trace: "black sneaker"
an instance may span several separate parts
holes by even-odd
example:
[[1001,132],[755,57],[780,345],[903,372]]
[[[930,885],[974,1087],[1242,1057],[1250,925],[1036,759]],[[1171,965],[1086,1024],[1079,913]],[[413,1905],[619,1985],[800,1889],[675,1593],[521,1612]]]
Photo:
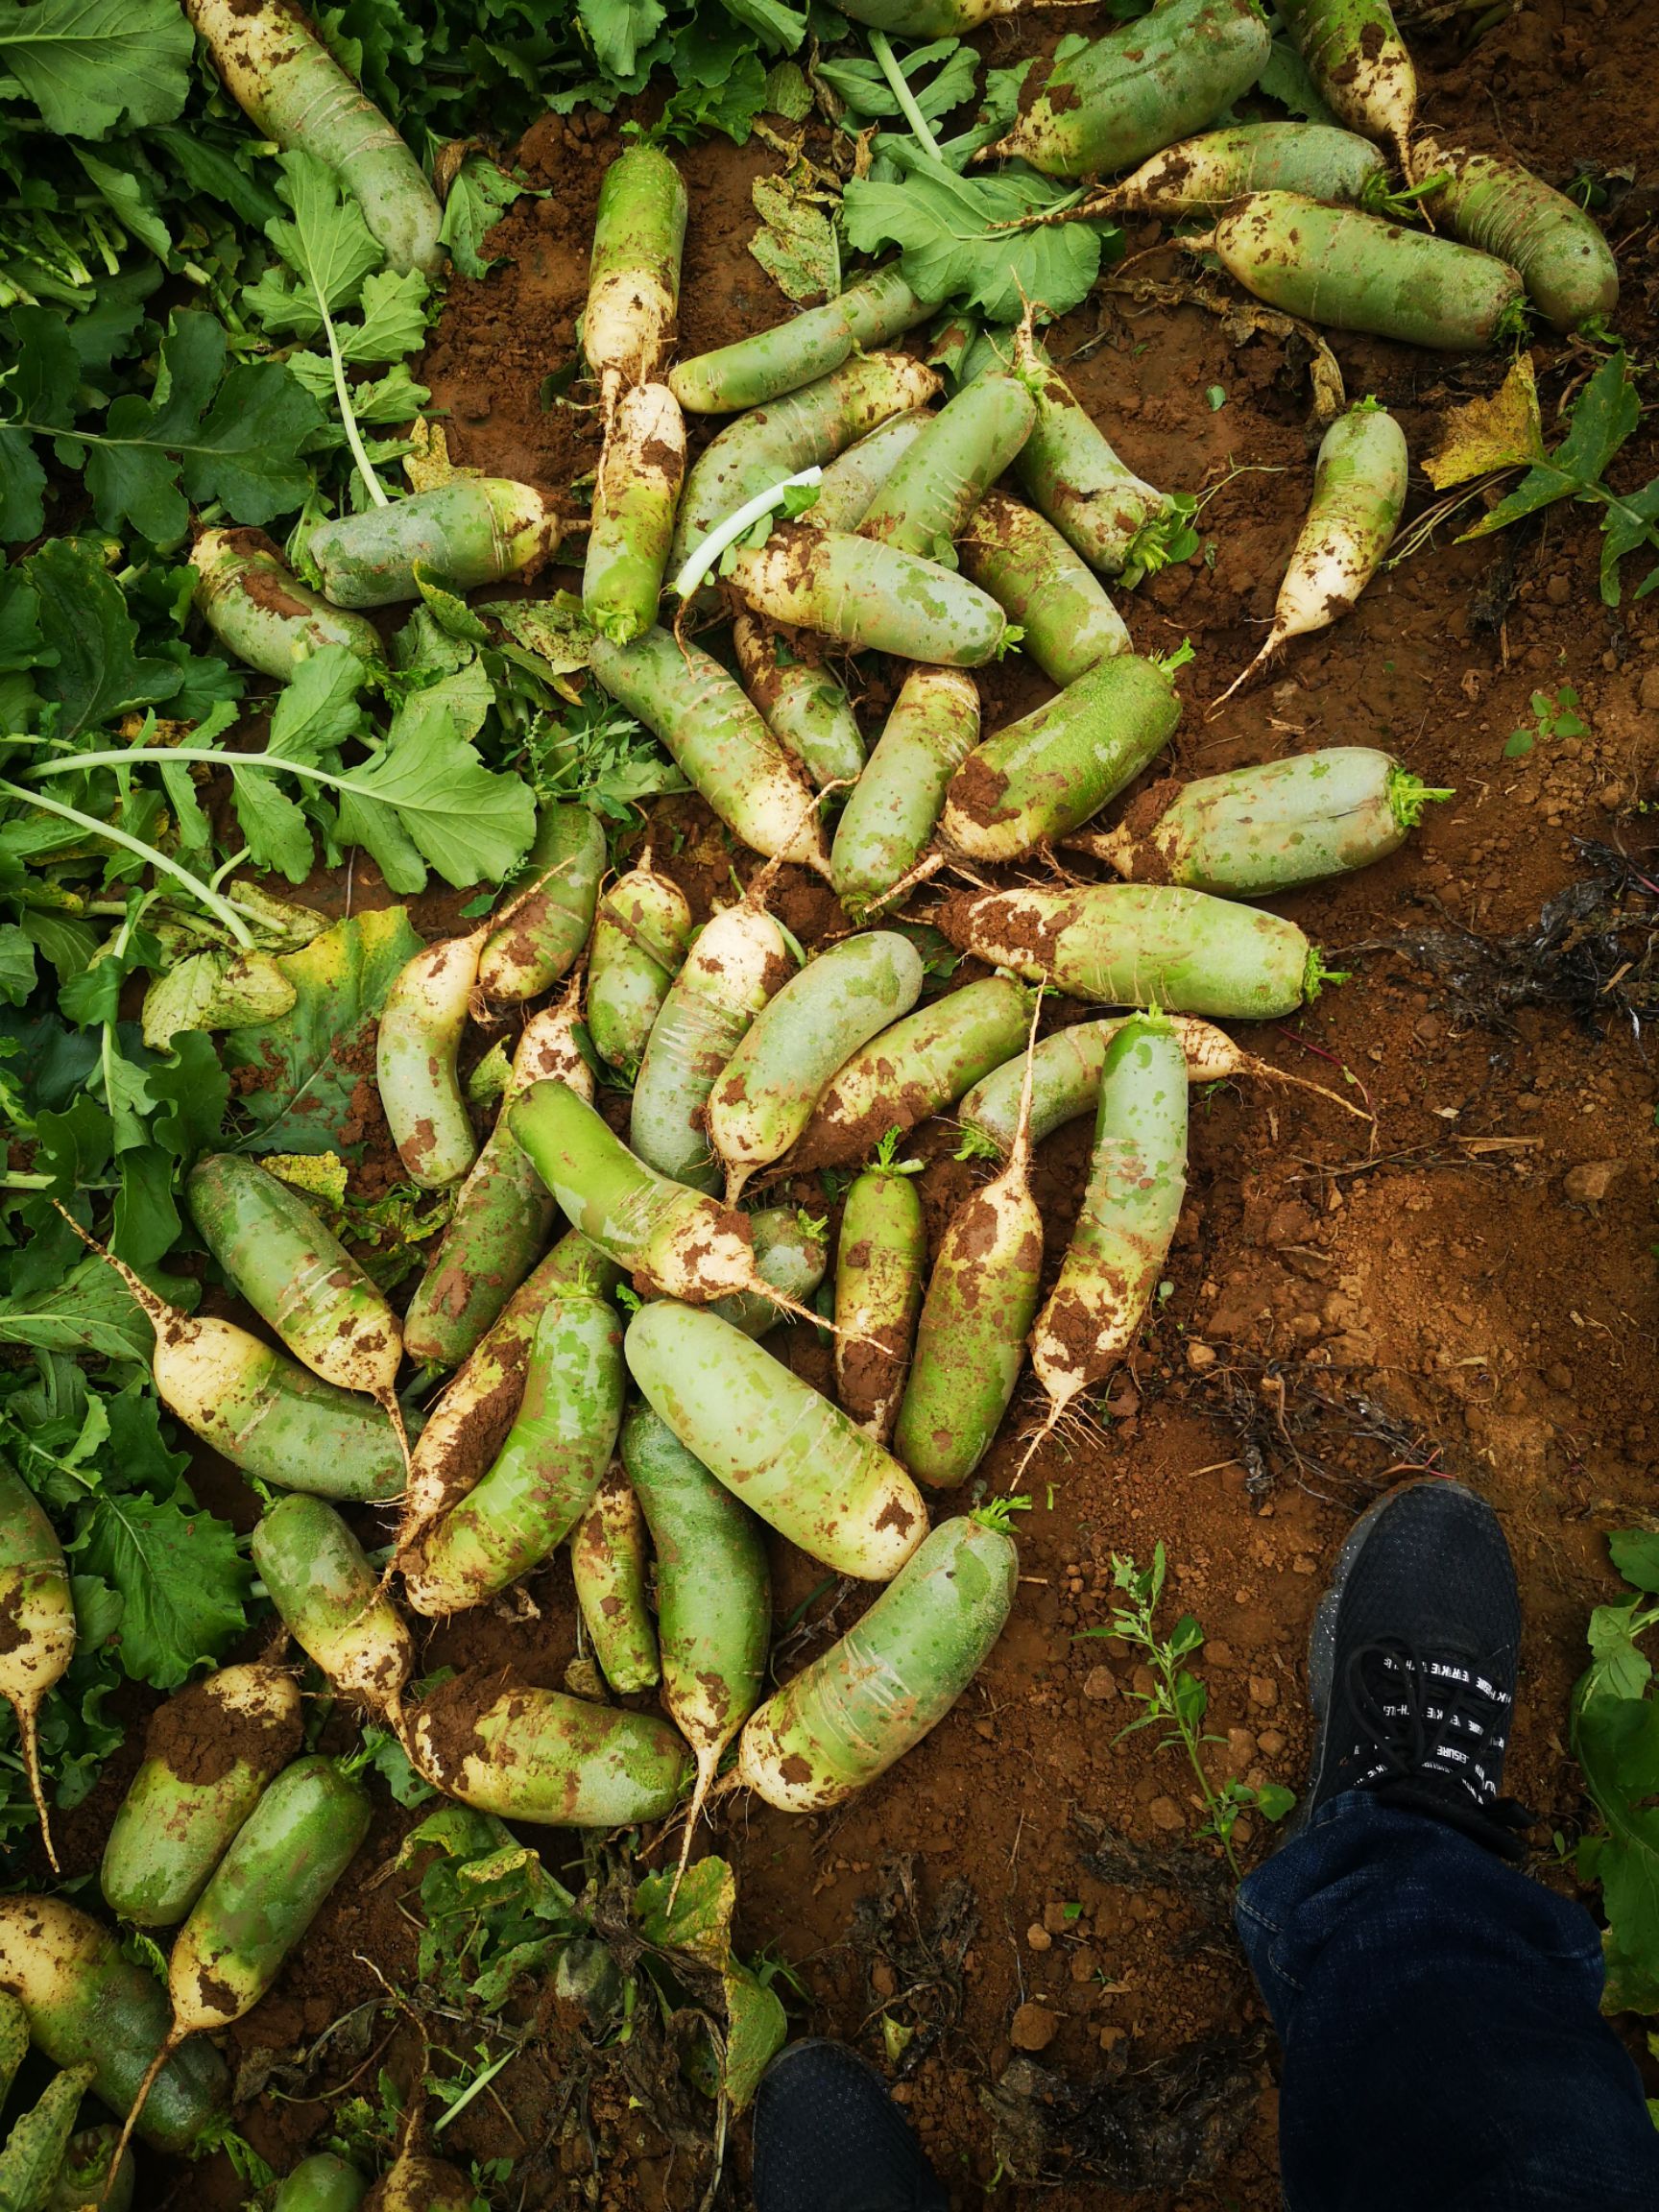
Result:
[[1315,1620],[1310,1657],[1310,1697],[1318,1733],[1302,1821],[1341,1791],[1366,1789],[1383,1803],[1438,1816],[1508,1858],[1523,1856],[1516,1831],[1529,1816],[1500,1792],[1516,1683],[1521,1619],[1517,1583],[1505,1537],[1491,1506],[1452,1480],[1429,1479],[1402,1486],[1375,1503],[1352,1529]]
[[756,2212],[948,2212],[948,2199],[908,2125],[877,2071],[847,2044],[813,2037],[785,2046],[767,2070],[757,2091],[754,2128],[755,2159],[753,2181]]

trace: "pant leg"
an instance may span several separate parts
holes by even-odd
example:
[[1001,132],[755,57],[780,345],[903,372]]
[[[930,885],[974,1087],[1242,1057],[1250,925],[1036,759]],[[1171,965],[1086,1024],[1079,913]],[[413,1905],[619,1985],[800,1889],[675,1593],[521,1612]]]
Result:
[[1591,1917],[1443,1822],[1352,1791],[1333,1800],[1240,1887],[1235,1910],[1238,1932],[1283,2044],[1280,2161],[1287,2212],[1659,2212],[1659,2141],[1634,2064],[1598,2010],[1604,1973],[1599,1937]]

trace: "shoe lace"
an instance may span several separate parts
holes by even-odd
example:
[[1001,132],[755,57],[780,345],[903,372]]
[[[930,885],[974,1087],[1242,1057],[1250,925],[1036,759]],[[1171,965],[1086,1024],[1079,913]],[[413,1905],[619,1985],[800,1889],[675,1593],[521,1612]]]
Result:
[[1425,1654],[1400,1640],[1382,1639],[1358,1647],[1350,1654],[1346,1673],[1347,1703],[1360,1741],[1355,1747],[1362,1763],[1369,1752],[1374,1763],[1359,1786],[1391,1779],[1416,1779],[1426,1772],[1458,1782],[1480,1806],[1497,1799],[1497,1773],[1506,1743],[1510,1700],[1508,1695],[1487,1677],[1476,1653],[1453,1649]]

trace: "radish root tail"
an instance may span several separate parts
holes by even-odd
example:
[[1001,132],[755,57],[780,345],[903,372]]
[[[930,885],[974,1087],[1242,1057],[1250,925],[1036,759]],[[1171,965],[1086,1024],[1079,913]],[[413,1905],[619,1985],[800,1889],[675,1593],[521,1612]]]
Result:
[[15,1719],[30,1791],[39,1818],[43,1846],[52,1871],[58,1875],[61,1872],[53,1839],[39,1761],[37,1727],[38,1697],[9,1697]]
[[135,2128],[160,2073],[186,2037],[174,2026],[162,2043],[140,2082],[133,2101],[125,2119],[99,2200],[99,2212],[109,2199]]

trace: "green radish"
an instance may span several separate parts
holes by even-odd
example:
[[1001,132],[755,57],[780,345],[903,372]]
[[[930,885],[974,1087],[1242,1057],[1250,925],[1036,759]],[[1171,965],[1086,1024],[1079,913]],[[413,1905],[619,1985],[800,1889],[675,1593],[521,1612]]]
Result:
[[405,2150],[392,2168],[364,2201],[363,2212],[473,2212],[479,2199],[470,2181],[456,2167],[444,2160]]
[[1031,384],[1037,406],[1036,424],[1012,471],[1032,503],[1092,566],[1110,576],[1121,572],[1132,554],[1143,552],[1161,565],[1160,555],[1184,525],[1167,495],[1143,481],[1119,459],[1096,423],[1039,345],[987,334],[976,342],[962,364],[962,376],[972,378],[996,360],[1016,360],[1026,350],[1039,373]]
[[637,864],[607,891],[599,902],[589,958],[587,998],[588,1027],[600,1057],[634,1081],[655,1023],[685,957],[692,933],[692,911],[678,885],[654,871],[648,844]]
[[325,522],[312,531],[305,549],[322,573],[325,596],[337,606],[354,609],[393,604],[420,597],[416,572],[455,591],[514,577],[550,561],[559,549],[563,527],[559,513],[538,490],[513,480],[456,475],[436,489]]
[[847,691],[797,634],[788,640],[746,613],[739,613],[733,624],[733,640],[745,687],[778,742],[804,766],[815,786],[855,782],[865,764],[865,747]]
[[612,642],[626,645],[655,624],[686,465],[685,425],[678,404],[666,385],[644,382],[622,394],[611,421],[595,480],[583,580],[583,610],[589,623]]
[[[1094,1115],[1106,1051],[1129,1016],[1074,1022],[1045,1039],[1034,1050],[1030,1138],[1034,1145],[1072,1119]],[[1187,1015],[1166,1017],[1183,1048],[1190,1087],[1250,1077],[1310,1091],[1364,1119],[1363,1110],[1331,1090],[1279,1070],[1249,1053],[1213,1024]],[[962,1099],[957,1118],[965,1136],[957,1157],[1008,1158],[1018,1130],[1025,1063],[1022,1054],[991,1072]]]
[[854,358],[784,397],[739,418],[711,442],[688,472],[669,561],[677,575],[696,544],[758,493],[810,467],[824,465],[890,417],[923,408],[940,388],[937,373],[907,356],[878,352]]
[[30,1791],[40,1823],[42,1843],[53,1873],[60,1872],[40,1772],[37,1727],[40,1704],[63,1675],[75,1654],[77,1636],[69,1571],[52,1522],[17,1473],[0,1462],[0,1603],[8,1630],[0,1659],[0,1694],[12,1708]]
[[385,652],[377,631],[366,617],[335,608],[292,574],[276,544],[260,530],[206,529],[197,539],[189,559],[196,573],[192,602],[211,634],[248,665],[281,682],[291,681],[301,660],[326,644],[344,645],[362,662],[364,680],[386,669]]
[[455,1366],[474,1350],[545,1250],[557,1216],[557,1208],[508,1127],[505,1109],[537,1080],[564,1080],[586,1098],[592,1096],[592,1077],[578,1045],[579,995],[574,988],[562,1003],[532,1016],[520,1035],[497,1121],[461,1189],[442,1240],[408,1307],[403,1325],[404,1347],[411,1358],[443,1366]]
[[662,1705],[695,1755],[696,1780],[686,1817],[682,1870],[721,1757],[757,1702],[764,1685],[771,1630],[770,1577],[765,1545],[757,1519],[684,1446],[651,1407],[637,1403],[623,1423],[622,1458],[648,1525],[656,1559]]
[[865,1158],[887,1132],[902,1133],[949,1107],[1022,1046],[1030,1012],[1030,993],[1007,976],[978,980],[922,1006],[874,1038],[843,1063],[820,1095],[811,1118],[784,1162],[789,1172],[806,1172]]
[[206,45],[227,89],[262,136],[282,148],[307,152],[324,160],[355,198],[370,230],[397,273],[418,269],[431,276],[444,265],[443,212],[414,153],[349,75],[292,0],[187,0],[185,14]]
[[1080,825],[1135,779],[1165,747],[1179,723],[1181,708],[1171,681],[1170,666],[1123,652],[1098,661],[1055,697],[982,743],[965,758],[947,788],[938,835],[944,848],[983,863],[1011,862]]
[[353,2167],[330,2152],[318,2152],[302,2161],[280,2183],[271,2212],[357,2212],[370,2187],[366,2178]]
[[921,1199],[914,1180],[923,1164],[893,1160],[896,1136],[881,1141],[875,1162],[854,1179],[847,1191],[837,1247],[834,1315],[842,1332],[834,1347],[835,1390],[842,1408],[867,1434],[885,1447],[890,1440],[908,1365],[921,1301],[927,1248]]
[[173,1696],[152,1715],[146,1733],[144,1757],[110,1827],[99,1874],[104,1899],[118,1915],[147,1929],[173,1927],[186,1917],[228,1846],[266,1787],[300,1749],[302,1732],[300,1690],[292,1675],[280,1667],[260,1663],[225,1668]]
[[423,1615],[436,1616],[480,1604],[550,1556],[592,1501],[614,1448],[625,1390],[620,1324],[607,1297],[575,1286],[549,1298],[536,1327],[517,1414],[499,1454],[476,1485],[455,1501],[415,1547],[400,1546],[398,1561],[412,1606]]
[[395,1384],[403,1347],[398,1318],[378,1289],[300,1193],[245,1154],[216,1154],[200,1159],[186,1180],[186,1198],[196,1226],[230,1286],[313,1373],[343,1389],[362,1391],[390,1409],[396,1406]]
[[1417,93],[1414,66],[1386,0],[1283,0],[1279,12],[1286,28],[1307,64],[1316,91],[1336,119],[1354,131],[1391,146],[1404,170],[1409,173],[1408,148],[1414,126]]
[[616,1695],[634,1695],[654,1687],[661,1677],[657,1636],[646,1595],[647,1545],[645,1521],[640,1503],[620,1464],[611,1466],[569,1536],[569,1550],[575,1588],[582,1616],[606,1682]]
[[754,1713],[743,1729],[729,1787],[749,1787],[781,1811],[817,1813],[843,1804],[916,1746],[945,1717],[987,1658],[1006,1621],[1017,1587],[1018,1554],[1006,1529],[961,1516],[935,1528],[851,1630]]
[[963,574],[992,596],[1022,632],[1021,646],[1051,682],[1063,687],[1071,685],[1103,659],[1131,651],[1129,631],[1092,569],[1050,521],[1021,503],[996,491],[982,498],[969,518],[956,549]]
[[858,281],[820,307],[794,316],[769,329],[675,366],[667,381],[680,405],[692,414],[719,413],[759,408],[832,373],[855,355],[874,351],[926,319],[934,309],[912,292],[895,262]]
[[1379,207],[1388,200],[1387,163],[1372,141],[1351,131],[1298,121],[1238,124],[1166,146],[1129,176],[1105,188],[1088,211],[1108,214],[1136,211],[1169,217],[1215,215],[1236,198],[1262,190],[1292,190],[1321,201]]
[[926,1533],[926,1516],[920,1495],[898,1463],[840,1410],[763,1350],[712,1313],[665,1300],[643,1307],[630,1321],[624,1346],[629,1368],[652,1407],[682,1443],[757,1515],[810,1556],[839,1573],[872,1580],[889,1580]]
[[858,525],[858,536],[951,566],[955,565],[954,543],[986,493],[1013,463],[1036,425],[1036,404],[1021,376],[994,367],[963,386],[908,448],[882,484]]
[[1344,979],[1328,969],[1298,926],[1280,916],[1176,887],[1117,884],[1060,890],[1030,889],[954,897],[932,918],[953,944],[985,961],[1084,1000],[1118,1006],[1158,1005],[1171,1011],[1258,1020],[1286,1016],[1316,997],[1323,982]]
[[1185,1051],[1170,1023],[1158,1015],[1131,1016],[1109,1047],[1103,1064],[1088,1185],[1058,1278],[1029,1338],[1034,1369],[1051,1403],[1032,1452],[1081,1392],[1109,1373],[1130,1349],[1156,1292],[1176,1229],[1186,1190],[1189,1097]]
[[766,1283],[783,1291],[790,1304],[789,1312],[761,1292],[742,1292],[713,1302],[709,1310],[752,1338],[758,1339],[807,1305],[823,1281],[828,1263],[828,1246],[824,1221],[815,1221],[796,1207],[758,1208],[749,1217],[757,1268]]
[[1133,167],[1163,147],[1212,123],[1258,80],[1270,56],[1272,36],[1257,0],[1165,0],[1150,15],[1091,42],[1072,42],[1054,60],[1032,99],[1022,90],[1019,116],[1008,134],[974,158],[1020,158],[1051,178],[1077,178]]
[[673,1728],[653,1717],[517,1683],[497,1670],[476,1679],[464,1676],[441,1686],[413,1713],[407,1742],[412,1761],[422,1775],[459,1802],[513,1821],[558,1826],[616,1827],[661,1818],[673,1809],[690,1778],[687,1747]]
[[1426,135],[1410,148],[1408,170],[1422,189],[1424,211],[1466,245],[1492,254],[1521,273],[1529,298],[1554,329],[1564,334],[1613,314],[1619,299],[1619,269],[1603,233],[1586,211],[1516,162],[1465,150]]
[[1337,746],[1200,779],[1184,786],[1154,785],[1113,830],[1071,841],[1130,879],[1170,883],[1236,898],[1266,897],[1373,864],[1398,850],[1420,822],[1425,805],[1453,797],[1451,789],[1430,787],[1388,754],[1366,746]]
[[766,856],[796,861],[825,874],[827,865],[812,789],[733,677],[709,655],[656,627],[624,647],[595,637],[589,663],[600,685],[655,733],[697,791],[744,844]]
[[373,1811],[367,1790],[330,1759],[312,1757],[294,1762],[269,1785],[236,1835],[173,1944],[167,1975],[173,2023],[127,2113],[120,2147],[123,2152],[163,2065],[186,2039],[228,2027],[247,2015],[270,1989],[288,1956],[300,1943],[368,1835]]
[[135,1274],[73,1224],[85,1242],[117,1272],[156,1331],[151,1372],[161,1400],[191,1431],[250,1476],[292,1491],[302,1485],[320,1494],[361,1503],[396,1496],[406,1480],[407,1468],[400,1412],[395,1422],[387,1407],[326,1382],[238,1326],[216,1318],[188,1316],[159,1298]]
[[1272,630],[1256,657],[1219,697],[1224,700],[1272,659],[1287,638],[1318,632],[1351,611],[1386,554],[1403,514],[1408,483],[1408,459],[1406,439],[1395,418],[1369,397],[1353,406],[1332,423],[1319,445],[1311,501],[1279,591]]
[[700,1304],[736,1290],[759,1291],[781,1305],[788,1302],[757,1272],[747,1218],[707,1195],[659,1175],[627,1149],[595,1112],[563,1084],[543,1082],[509,1110],[512,1128],[573,1225],[619,1265],[633,1272],[636,1287]]
[[491,932],[488,925],[468,936],[437,940],[411,958],[394,980],[379,1018],[376,1046],[376,1083],[391,1133],[407,1172],[422,1189],[439,1189],[460,1180],[473,1165],[479,1147],[458,1074],[457,1059],[478,978],[479,956]]
[[[0,1985],[22,2001],[33,2043],[60,2068],[91,2065],[97,2097],[113,2111],[128,2111],[168,2035],[169,2012],[165,1990],[146,1967],[128,1961],[115,1936],[62,1898],[22,1895],[0,1897]],[[221,2123],[230,2090],[225,2064],[210,2044],[196,2043],[171,2055],[154,2081],[138,2131],[146,2142],[164,2152],[184,2155],[201,2149],[203,2136]]]
[[950,778],[977,743],[980,726],[979,695],[973,676],[955,668],[918,666],[908,672],[864,772],[842,812],[830,853],[830,878],[838,899],[854,921],[884,903],[912,879],[934,830]]
[[119,2126],[105,2124],[73,2133],[51,2193],[46,2199],[41,2212],[131,2212],[134,2195],[136,2169],[130,2151],[116,2167],[114,2160],[120,2134]]
[[986,22],[1042,6],[1044,0],[857,0],[841,11],[854,20],[905,38],[929,39],[959,36],[982,27]]
[[542,995],[566,974],[587,945],[592,926],[599,884],[608,865],[605,830],[593,812],[583,804],[551,802],[541,809],[536,835],[520,870],[521,886],[486,937],[477,966],[477,987],[492,1000],[517,1003]]
[[552,1299],[575,1292],[602,1299],[611,1295],[620,1271],[583,1237],[571,1230],[538,1262],[438,1399],[413,1450],[397,1542],[399,1564],[424,1526],[457,1499],[473,1489],[498,1455],[513,1426],[523,1398],[531,1350],[541,1315]]
[[726,1202],[734,1204],[748,1179],[782,1157],[807,1124],[822,1089],[847,1058],[916,1004],[923,983],[922,960],[908,938],[895,931],[873,931],[843,940],[811,959],[759,1012],[711,1090],[708,1111],[709,1133],[726,1170]]
[[959,1484],[973,1473],[990,1447],[1011,1402],[1023,1362],[1025,1339],[1038,1308],[1045,1225],[1029,1182],[1035,1038],[1041,992],[1022,1061],[1022,1091],[1014,1137],[1003,1171],[959,1205],[947,1228],[926,1287],[895,1434],[895,1451],[916,1479],[938,1487]]
[[252,1536],[251,1558],[272,1602],[291,1634],[341,1695],[375,1714],[396,1717],[414,1662],[408,1630],[382,1591],[363,1550],[342,1517],[322,1500],[296,1492],[278,1501],[261,1519]]
[[812,526],[854,533],[890,474],[935,418],[924,409],[890,418],[825,467],[815,499],[800,517]]
[[1498,259],[1447,239],[1408,229],[1359,209],[1327,206],[1295,193],[1263,191],[1239,201],[1224,211],[1210,233],[1183,241],[1194,252],[1213,251],[1226,272],[1247,291],[1274,307],[1331,328],[1364,331],[1434,349],[1468,352],[1487,348],[1522,329],[1525,288],[1520,275]]
[[972,667],[992,661],[1016,640],[997,601],[951,570],[911,553],[848,534],[785,523],[775,527],[761,546],[735,550],[727,572],[734,592],[755,612],[776,621],[820,633],[854,649],[873,649],[935,665]]
[[739,903],[716,913],[693,944],[659,1012],[638,1069],[631,1111],[630,1141],[636,1154],[660,1172],[708,1194],[720,1190],[724,1179],[707,1129],[707,1104],[714,1083],[757,1016],[792,974],[795,963],[789,940],[763,904],[768,871],[762,871]]
[[590,259],[589,289],[582,325],[582,353],[601,383],[604,421],[609,434],[622,393],[652,382],[671,348],[676,326],[682,253],[687,215],[686,189],[673,161],[659,148],[642,142],[627,149],[609,164],[601,183]]

